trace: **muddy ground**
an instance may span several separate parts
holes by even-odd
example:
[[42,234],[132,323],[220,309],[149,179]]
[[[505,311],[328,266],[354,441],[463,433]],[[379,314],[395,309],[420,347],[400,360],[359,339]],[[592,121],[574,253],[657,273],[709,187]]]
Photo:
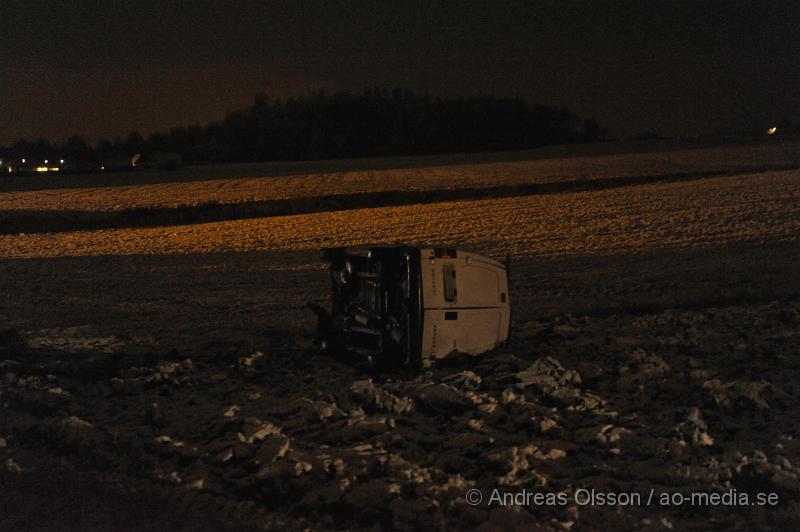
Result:
[[[340,528],[597,530],[602,529],[793,529],[800,526],[800,285],[796,273],[800,244],[790,241],[707,249],[622,255],[522,258],[513,266],[513,338],[507,347],[477,358],[457,357],[419,376],[395,372],[371,373],[311,350],[312,315],[302,307],[306,301],[325,301],[328,277],[312,251],[0,260],[0,477],[0,529],[317,529]],[[663,494],[729,493],[735,491],[738,505],[661,504]],[[561,494],[565,499],[517,506],[490,502],[493,491]],[[603,494],[641,494],[642,502],[630,505],[583,504],[584,489]],[[743,504],[742,496],[774,495],[775,504]],[[470,506],[466,496],[473,488],[482,491],[482,503]]]

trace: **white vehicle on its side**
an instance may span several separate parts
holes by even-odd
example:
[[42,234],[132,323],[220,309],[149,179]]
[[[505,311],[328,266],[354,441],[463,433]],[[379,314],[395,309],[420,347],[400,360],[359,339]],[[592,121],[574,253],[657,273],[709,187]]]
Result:
[[369,362],[397,362],[413,368],[427,367],[454,352],[477,355],[507,342],[510,325],[510,302],[507,266],[497,261],[466,251],[442,248],[420,248],[409,246],[376,246],[356,249],[339,248],[325,250],[322,257],[329,262],[332,281],[333,304],[330,312],[316,305],[310,305],[319,318],[319,342],[324,349],[341,349],[361,355]]

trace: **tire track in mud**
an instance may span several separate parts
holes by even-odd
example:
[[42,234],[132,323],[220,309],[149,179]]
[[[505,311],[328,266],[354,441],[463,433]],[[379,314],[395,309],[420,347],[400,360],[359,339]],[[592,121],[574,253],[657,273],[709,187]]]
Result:
[[166,226],[329,212],[365,208],[424,204],[451,201],[554,194],[602,190],[637,185],[689,181],[713,177],[732,176],[748,173],[757,174],[797,168],[791,164],[742,168],[735,171],[722,170],[654,175],[626,176],[592,180],[583,179],[542,183],[531,183],[449,189],[419,190],[393,190],[287,198],[228,204],[216,202],[176,207],[150,207],[126,209],[117,211],[42,210],[0,210],[0,234],[37,233]]

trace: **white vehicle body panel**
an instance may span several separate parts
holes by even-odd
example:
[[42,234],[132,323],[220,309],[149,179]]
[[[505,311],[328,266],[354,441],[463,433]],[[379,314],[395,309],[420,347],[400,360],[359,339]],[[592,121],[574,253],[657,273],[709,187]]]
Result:
[[504,265],[491,259],[472,253],[454,250],[451,257],[446,251],[437,255],[434,249],[422,249],[420,257],[423,299],[423,335],[421,345],[422,365],[427,366],[455,351],[476,355],[494,348],[508,339],[510,320],[510,307],[507,272]]

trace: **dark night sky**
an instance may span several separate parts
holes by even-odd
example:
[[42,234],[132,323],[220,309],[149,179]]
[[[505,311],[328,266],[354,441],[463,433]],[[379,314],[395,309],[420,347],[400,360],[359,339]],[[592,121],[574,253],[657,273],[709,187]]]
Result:
[[401,87],[436,95],[515,94],[532,102],[563,105],[583,117],[593,117],[620,135],[652,130],[667,134],[694,134],[744,128],[761,128],[783,117],[800,118],[800,1],[727,2],[621,1],[542,2],[332,1],[300,0],[247,2],[195,0],[188,2],[123,2],[0,0],[0,145],[21,137],[60,140],[75,132],[93,141],[103,136],[125,136],[134,129],[145,134],[175,126],[221,119],[226,112],[248,106],[257,92],[281,97],[319,88]]

